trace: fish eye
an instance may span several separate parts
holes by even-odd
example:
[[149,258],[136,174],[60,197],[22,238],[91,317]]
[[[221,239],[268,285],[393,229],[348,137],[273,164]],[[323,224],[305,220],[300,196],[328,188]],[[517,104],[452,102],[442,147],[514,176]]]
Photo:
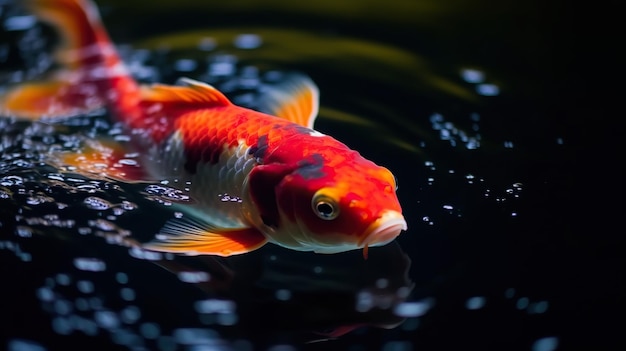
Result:
[[339,214],[339,207],[334,199],[322,194],[316,194],[312,200],[312,206],[313,210],[318,217],[325,220],[332,220],[336,218]]

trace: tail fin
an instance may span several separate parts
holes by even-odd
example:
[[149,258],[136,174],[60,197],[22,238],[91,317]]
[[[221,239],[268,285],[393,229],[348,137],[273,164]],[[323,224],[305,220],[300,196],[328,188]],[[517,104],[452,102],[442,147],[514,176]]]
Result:
[[24,83],[9,90],[0,100],[0,114],[35,119],[42,117],[58,117],[74,115],[87,112],[94,109],[106,106],[111,107],[118,113],[136,107],[139,97],[139,90],[137,84],[127,72],[107,34],[95,5],[90,0],[25,0],[26,6],[42,21],[49,23],[57,29],[61,38],[61,43],[55,51],[55,57],[61,68],[48,81]]

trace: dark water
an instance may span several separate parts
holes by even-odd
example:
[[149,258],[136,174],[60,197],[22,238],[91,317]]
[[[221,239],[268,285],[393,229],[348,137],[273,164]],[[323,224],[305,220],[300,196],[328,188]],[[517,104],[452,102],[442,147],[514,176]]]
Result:
[[[99,1],[104,21],[136,78],[142,81],[172,83],[181,75],[213,83],[238,104],[254,107],[259,83],[280,80],[281,74],[295,70],[309,74],[321,89],[321,108],[317,126],[395,173],[409,230],[388,246],[372,249],[366,262],[358,251],[334,255],[298,253],[268,245],[250,254],[228,258],[172,256],[132,250],[119,243],[126,238],[149,240],[168,219],[177,215],[172,206],[182,196],[159,182],[126,184],[57,168],[53,152],[81,150],[88,140],[102,135],[122,144],[129,139],[104,111],[54,123],[31,123],[0,117],[0,349],[12,351],[64,350],[70,348],[98,350],[304,350],[313,349],[406,351],[411,350],[615,350],[619,324],[608,321],[615,310],[621,261],[615,251],[618,234],[608,228],[609,219],[624,208],[595,194],[622,196],[622,186],[600,191],[612,177],[605,175],[599,156],[589,151],[596,140],[588,115],[608,130],[613,124],[600,122],[602,106],[581,102],[589,87],[583,71],[574,79],[567,49],[590,42],[568,39],[570,20],[553,21],[556,5],[454,1],[450,4],[405,1],[285,2],[276,0],[208,4],[190,1],[158,2],[146,7],[119,1]],[[2,86],[41,76],[50,66],[49,50],[55,41],[52,33],[10,3],[0,2],[0,77]],[[611,131],[599,139],[612,139]]]

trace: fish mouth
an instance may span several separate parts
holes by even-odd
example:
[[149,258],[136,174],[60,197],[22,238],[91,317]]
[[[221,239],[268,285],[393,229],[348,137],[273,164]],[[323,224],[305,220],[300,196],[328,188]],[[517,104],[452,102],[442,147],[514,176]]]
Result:
[[404,218],[400,212],[392,210],[387,210],[375,221],[366,229],[365,234],[359,243],[359,246],[364,248],[366,251],[368,246],[381,246],[390,242],[398,236],[403,231],[407,231],[407,224]]

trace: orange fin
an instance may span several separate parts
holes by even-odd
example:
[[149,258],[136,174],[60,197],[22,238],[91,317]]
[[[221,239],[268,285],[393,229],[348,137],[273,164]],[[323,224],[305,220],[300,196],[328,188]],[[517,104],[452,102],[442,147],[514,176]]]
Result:
[[[0,114],[21,118],[38,119],[44,117],[65,117],[88,113],[106,105],[114,105],[118,111],[126,111],[127,105],[133,110],[138,92],[137,84],[127,72],[107,34],[94,3],[88,0],[25,0],[25,5],[40,20],[52,25],[58,32],[60,40],[55,50],[56,65],[60,68],[55,71],[50,80],[39,82],[31,82],[18,85],[7,90],[0,99]],[[112,101],[112,96],[118,96],[117,101]]]
[[44,82],[36,82],[21,84],[11,89],[0,98],[0,114],[4,115],[35,120],[44,117],[69,117],[88,113],[104,106],[104,101],[90,92],[97,88],[89,84],[76,85],[69,81],[62,80],[58,79]]
[[187,78],[180,78],[178,81],[180,85],[173,86],[161,84],[156,84],[141,87],[141,99],[143,103],[154,104],[172,105],[181,104],[188,108],[196,108],[200,106],[226,106],[231,104],[227,97],[217,89],[208,84]]
[[313,81],[307,76],[299,74],[292,74],[281,83],[276,86],[269,86],[261,98],[259,109],[262,112],[270,114],[290,121],[309,128],[313,128],[314,121],[317,116],[319,105],[319,92],[317,87]]
[[143,248],[155,251],[177,253],[189,255],[200,255],[204,254],[222,256],[227,256],[245,253],[252,251],[262,246],[267,242],[267,238],[255,228],[229,229],[222,229],[212,228],[211,224],[189,219],[178,219],[168,221],[157,237],[157,241],[155,241],[143,244]]

